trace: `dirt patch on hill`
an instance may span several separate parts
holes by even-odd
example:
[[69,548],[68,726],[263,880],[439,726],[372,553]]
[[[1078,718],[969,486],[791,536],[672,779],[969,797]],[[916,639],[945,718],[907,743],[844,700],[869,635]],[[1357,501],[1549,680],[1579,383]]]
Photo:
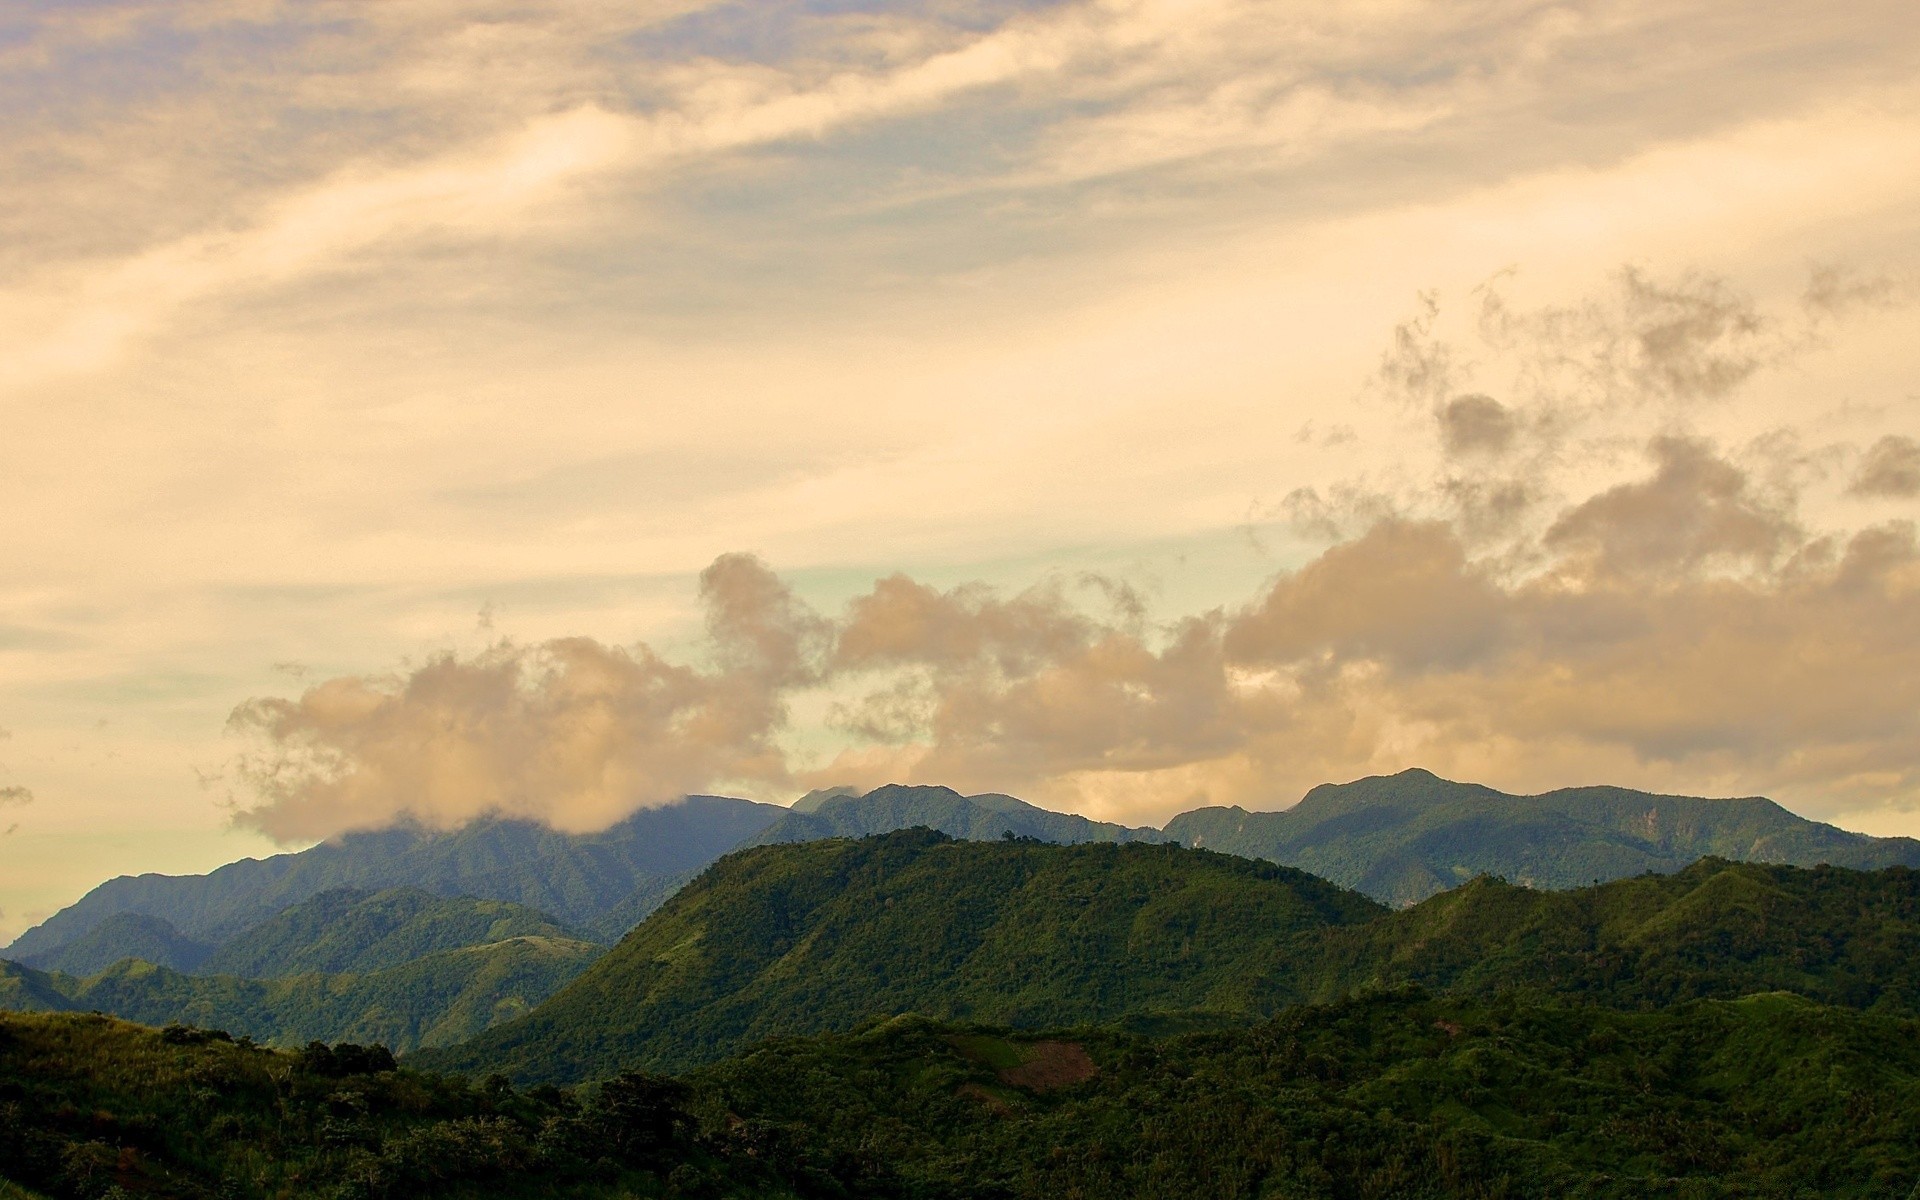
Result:
[[1043,1092],[1084,1082],[1098,1074],[1098,1069],[1082,1045],[1068,1042],[1043,1041],[1024,1046],[1025,1058],[1019,1065],[1001,1069],[997,1073],[1001,1081],[1036,1092]]

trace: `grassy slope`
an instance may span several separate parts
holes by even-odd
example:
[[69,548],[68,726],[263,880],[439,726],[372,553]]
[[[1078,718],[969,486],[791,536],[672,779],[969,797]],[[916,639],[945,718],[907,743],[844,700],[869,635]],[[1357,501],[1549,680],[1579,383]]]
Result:
[[720,1056],[756,1037],[850,1027],[871,1014],[909,1011],[1025,1025],[1102,1020],[1128,1013],[1172,1009],[1247,1009],[1297,933],[1382,915],[1374,903],[1288,868],[1168,846],[953,842],[924,830],[858,840],[837,840],[753,849],[732,855],[684,890],[590,970],[528,1018],[492,1030],[470,1045],[421,1057],[438,1068],[503,1070],[526,1078],[584,1078],[631,1065],[678,1066]]
[[313,1040],[381,1043],[399,1050],[454,1043],[473,1037],[491,1025],[521,1015],[570,981],[605,951],[597,944],[550,937],[520,937],[489,944],[439,952],[386,970],[361,974],[308,974],[273,980],[187,975],[137,960],[126,960],[87,980],[18,969],[0,980],[0,990],[12,979],[17,996],[0,995],[0,1008],[95,1010],[152,1025],[179,1023],[226,1030],[267,1044],[294,1046]]
[[1542,888],[1571,888],[1652,871],[1671,873],[1702,857],[1814,866],[1823,863],[1859,869],[1920,864],[1920,842],[1903,838],[1874,838],[1806,820],[1762,798],[1720,800],[1656,795],[1609,787],[1565,789],[1536,796],[1512,796],[1482,786],[1443,780],[1424,770],[1314,788],[1296,807],[1282,812],[1249,812],[1236,808],[1208,808],[1181,814],[1168,823],[1166,832],[1184,844],[1287,863],[1397,905],[1411,903],[1485,873]]
[[468,897],[444,897],[416,888],[391,888],[374,893],[346,888],[328,892],[284,911],[219,946],[201,967],[202,973],[255,978],[271,978],[308,973],[361,973],[394,967],[433,953],[521,937],[583,939],[541,912],[514,903]]

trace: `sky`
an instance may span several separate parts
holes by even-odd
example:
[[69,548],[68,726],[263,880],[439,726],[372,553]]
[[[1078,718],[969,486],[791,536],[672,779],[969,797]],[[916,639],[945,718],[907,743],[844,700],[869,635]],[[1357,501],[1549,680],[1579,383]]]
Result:
[[1920,29],[1905,2],[1226,0],[548,3],[18,0],[0,11],[0,848],[0,938],[119,873],[193,871],[403,819],[442,827],[498,812],[586,830],[693,790],[785,800],[825,783],[946,782],[1139,825],[1206,803],[1282,809],[1313,784],[1418,765],[1518,792],[1602,782],[1689,794],[1772,796],[1801,814],[1882,835],[1920,830]]

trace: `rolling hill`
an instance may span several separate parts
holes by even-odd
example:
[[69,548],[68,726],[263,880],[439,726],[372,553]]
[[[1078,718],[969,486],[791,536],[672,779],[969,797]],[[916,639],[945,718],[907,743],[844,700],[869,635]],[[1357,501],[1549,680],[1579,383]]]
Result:
[[1391,904],[1409,904],[1487,873],[1535,888],[1563,889],[1653,872],[1673,873],[1703,857],[1812,867],[1823,863],[1862,870],[1893,865],[1920,867],[1920,842],[1910,838],[1876,838],[1807,820],[1764,798],[1718,799],[1658,795],[1610,787],[1569,788],[1533,796],[1509,795],[1481,785],[1457,783],[1419,769],[1314,788],[1291,810],[1253,813],[1239,808],[1202,808],[1177,815],[1165,827],[1166,835],[1184,845],[1274,861],[1303,869]]
[[1898,867],[1869,873],[1704,860],[1673,876],[1649,875],[1556,894],[1483,879],[1396,913],[1301,872],[1174,846],[956,842],[924,830],[758,848],[728,856],[647,920],[601,961],[523,1020],[500,1025],[466,1045],[418,1056],[422,1065],[539,1080],[582,1079],[632,1066],[672,1070],[728,1054],[758,1037],[849,1029],[868,1016],[910,1012],[1024,1027],[1130,1020],[1136,1028],[1177,1028],[1197,1020],[1252,1019],[1297,1004],[1411,983],[1460,994],[1571,997],[1631,1007],[1783,990],[1831,1004],[1920,1014],[1920,873]]
[[300,852],[235,862],[201,876],[128,875],[107,881],[14,941],[0,957],[44,960],[118,914],[132,913],[164,919],[181,937],[207,944],[223,942],[283,910],[326,891],[411,886],[438,894],[509,901],[548,913],[574,928],[611,942],[628,928],[603,926],[608,913],[629,924],[643,914],[630,902],[637,893],[661,895],[661,881],[684,878],[745,841],[787,811],[777,806],[719,797],[695,796],[673,805],[639,811],[599,834],[569,835],[529,821],[483,820],[447,833],[409,827],[350,834]]
[[669,901],[589,971],[526,1018],[500,1027],[462,1047],[420,1056],[435,1069],[502,1071],[527,1079],[581,1079],[629,1066],[676,1067],[722,1056],[758,1037],[848,1028],[873,1013],[911,1012],[1021,1025],[1087,1022],[1161,1010],[1250,1010],[1298,936],[1385,915],[1374,902],[1289,868],[1165,845],[955,841],[932,831],[912,830],[857,840],[838,839],[753,848],[730,855]]

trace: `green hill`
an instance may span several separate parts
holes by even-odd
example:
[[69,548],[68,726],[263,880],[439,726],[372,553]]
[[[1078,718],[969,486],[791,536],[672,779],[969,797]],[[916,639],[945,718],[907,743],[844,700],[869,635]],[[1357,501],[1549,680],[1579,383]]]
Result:
[[[488,819],[446,832],[405,827],[350,834],[297,853],[234,862],[202,876],[128,875],[108,881],[20,937],[0,954],[15,960],[44,956],[77,940],[117,913],[138,913],[161,918],[190,939],[215,945],[302,901],[339,888],[374,890],[407,885],[445,896],[473,896],[514,902],[553,916],[572,927],[608,941],[616,940],[637,917],[629,902],[636,892],[700,869],[743,842],[787,811],[777,806],[721,797],[693,796],[680,803],[642,810],[598,834],[566,834],[531,821]],[[607,928],[602,920],[617,908],[624,924]]]
[[418,1056],[423,1065],[551,1080],[588,1078],[630,1066],[669,1070],[723,1055],[758,1037],[848,1029],[868,1015],[910,1012],[1028,1027],[1131,1019],[1142,1028],[1190,1026],[1195,1015],[1248,1020],[1295,1004],[1408,983],[1464,993],[1575,997],[1632,1006],[1778,990],[1854,1007],[1920,1014],[1920,874],[1902,867],[1870,873],[1705,861],[1675,875],[1650,875],[1567,892],[1542,892],[1484,879],[1394,913],[1301,872],[1173,846],[954,842],[925,830],[854,841],[825,841],[739,851],[690,885],[584,975],[525,1019],[494,1028],[470,1044]]
[[220,945],[201,964],[199,973],[264,979],[306,973],[362,973],[396,966],[435,952],[523,937],[583,939],[538,911],[505,901],[442,897],[416,888],[401,887],[371,893],[355,889],[336,889],[294,906]]
[[967,797],[948,787],[887,785],[861,795],[845,787],[812,792],[745,844],[762,845],[846,837],[861,837],[918,827],[934,829],[957,839],[994,841],[1009,834],[1064,844],[1095,842],[1162,842],[1171,840],[1157,829],[1128,827],[1040,808],[1010,796],[991,793]]
[[501,1026],[468,1045],[420,1057],[438,1069],[497,1070],[536,1080],[592,1077],[628,1066],[668,1067],[717,1058],[757,1037],[848,1028],[871,1014],[907,1011],[1021,1025],[1082,1022],[1160,1010],[1250,1010],[1298,935],[1383,915],[1375,903],[1296,870],[1158,844],[1056,846],[1032,841],[963,842],[918,829],[861,840],[832,840],[756,848],[731,855],[679,893],[578,980],[523,1020]]
[[1408,984],[1483,995],[1511,992],[1640,1007],[1781,990],[1836,1005],[1920,1014],[1920,873],[1900,866],[1867,873],[1828,867],[1811,869],[1705,859],[1674,875],[1649,875],[1563,892],[1538,891],[1485,877],[1360,927],[1326,931],[1298,963],[1294,986],[1277,988],[1276,997],[1326,999],[1357,989]]
[[1164,829],[1178,843],[1293,865],[1392,904],[1407,905],[1486,873],[1538,888],[1571,888],[1640,874],[1676,871],[1703,857],[1809,866],[1824,864],[1861,869],[1898,865],[1920,867],[1920,841],[1908,838],[1875,838],[1804,819],[1763,798],[1717,799],[1657,795],[1610,787],[1569,788],[1533,796],[1512,796],[1484,786],[1452,782],[1418,770],[1313,788],[1293,809],[1252,813],[1236,807],[1199,809],[1177,815]]
[[165,919],[141,913],[125,912],[115,914],[79,937],[44,954],[28,956],[20,960],[25,965],[46,971],[89,976],[124,958],[136,958],[188,972],[199,968],[214,948],[184,936]]
[[417,1074],[351,1045],[289,1053],[250,1048],[184,1029],[150,1030],[87,1014],[0,1015],[0,1171],[56,1200],[135,1195],[266,1200],[270,1197],[757,1197],[763,1200],[1337,1200],[1741,1198],[1899,1200],[1920,1188],[1920,1022],[1768,995],[1642,1011],[1393,992],[1294,1009],[1254,1026],[1155,1040],[1102,1028],[1021,1032],[902,1016],[846,1035],[777,1039],[678,1079],[631,1075],[572,1094]]
[[269,980],[186,974],[138,960],[124,960],[89,978],[39,972],[12,964],[0,980],[0,1008],[97,1011],[150,1025],[178,1023],[218,1029],[271,1045],[298,1046],[313,1040],[377,1043],[399,1050],[460,1042],[501,1021],[521,1016],[574,978],[606,950],[594,943],[548,936],[529,936],[432,953],[387,969],[357,974],[304,974]]

